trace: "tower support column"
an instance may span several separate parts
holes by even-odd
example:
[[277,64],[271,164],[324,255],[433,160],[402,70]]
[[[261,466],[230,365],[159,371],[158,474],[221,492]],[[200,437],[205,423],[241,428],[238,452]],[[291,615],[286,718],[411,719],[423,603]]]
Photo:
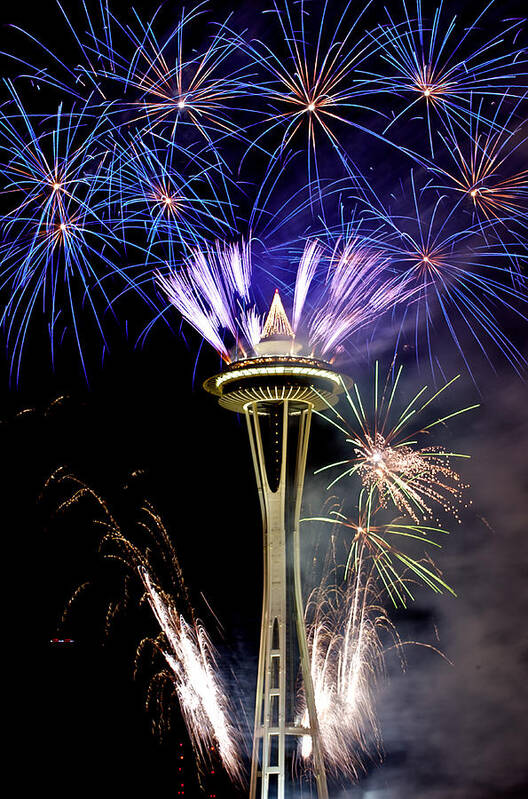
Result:
[[[312,403],[284,400],[250,402],[244,407],[256,477],[263,522],[264,580],[261,629],[250,790],[250,799],[285,799],[287,786],[294,783],[294,770],[300,738],[307,735],[311,738],[312,760],[318,799],[327,799],[328,795],[305,628],[300,563],[299,521],[305,473],[312,407]],[[307,728],[296,715],[295,701],[301,687],[304,694],[309,720]]]

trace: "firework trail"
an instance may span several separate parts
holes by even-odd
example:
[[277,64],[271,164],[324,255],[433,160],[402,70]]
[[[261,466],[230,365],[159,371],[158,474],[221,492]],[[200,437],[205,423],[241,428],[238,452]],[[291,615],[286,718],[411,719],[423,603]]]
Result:
[[28,32],[15,27],[46,53],[54,69],[39,69],[15,55],[9,56],[30,70],[25,76],[50,86],[80,101],[85,101],[88,95],[99,112],[109,115],[116,126],[132,127],[141,134],[154,132],[173,139],[179,129],[197,134],[194,143],[215,151],[215,134],[238,136],[239,127],[232,118],[239,103],[252,88],[248,65],[235,66],[230,58],[238,48],[228,33],[229,18],[223,23],[208,23],[209,42],[201,52],[185,40],[196,38],[196,29],[204,26],[205,2],[198,3],[189,13],[183,9],[177,24],[157,37],[156,28],[162,26],[160,8],[149,20],[143,21],[135,9],[131,9],[131,22],[122,21],[111,11],[107,0],[102,0],[93,16],[84,2],[85,28],[79,33],[64,8],[57,3],[69,33],[78,48],[80,60],[73,68]]
[[[495,225],[507,227],[509,231],[516,221],[524,227],[528,209],[528,170],[524,169],[517,171],[511,163],[523,147],[528,137],[525,126],[514,121],[522,101],[518,102],[509,113],[505,125],[487,128],[482,125],[480,116],[471,121],[469,135],[464,137],[457,136],[454,130],[441,135],[453,163],[452,170],[444,170],[440,165],[436,168],[439,175],[449,179],[448,184],[435,187],[441,190],[453,190],[461,195],[460,203],[471,204],[477,219],[483,222],[482,233],[486,238],[489,234],[489,226],[495,231]],[[503,100],[497,104],[494,122],[502,110]],[[509,248],[505,245],[504,250],[506,255]]]
[[454,591],[444,580],[441,574],[429,556],[419,557],[404,550],[402,546],[416,541],[428,547],[442,547],[433,537],[448,534],[444,529],[408,522],[398,518],[390,522],[375,523],[382,507],[375,503],[373,492],[368,493],[363,490],[360,494],[357,513],[353,517],[336,510],[331,511],[329,516],[308,517],[303,521],[320,522],[341,526],[348,535],[349,554],[346,567],[346,576],[357,574],[365,560],[369,562],[394,607],[407,607],[409,600],[414,602],[413,582],[419,581],[438,594],[446,592],[456,595]]
[[[347,572],[356,573],[367,559],[379,578],[388,597],[395,606],[406,606],[409,599],[414,600],[413,582],[420,581],[437,593],[454,592],[445,581],[429,555],[422,557],[413,550],[422,544],[428,549],[441,547],[438,538],[448,533],[443,527],[428,524],[440,510],[444,515],[452,515],[460,524],[459,511],[470,504],[465,499],[466,486],[450,464],[451,459],[468,457],[437,446],[423,446],[423,441],[434,428],[477,407],[473,405],[443,414],[439,419],[433,412],[434,404],[457,378],[428,395],[426,385],[418,390],[411,399],[398,410],[398,389],[403,367],[388,372],[384,385],[380,386],[378,364],[376,364],[371,392],[373,401],[366,401],[356,383],[351,391],[344,387],[348,413],[329,406],[328,414],[318,413],[345,436],[345,444],[352,450],[349,458],[323,466],[318,472],[339,468],[339,472],[328,488],[348,477],[347,494],[358,489],[357,510],[351,515],[334,508],[328,516],[312,517],[304,521],[319,521],[343,527],[350,536]],[[393,518],[394,510],[401,516]]]
[[156,643],[168,665],[185,722],[195,750],[202,761],[206,761],[212,744],[216,746],[224,768],[234,781],[241,781],[241,764],[236,731],[230,720],[227,693],[219,678],[214,648],[203,626],[197,622],[190,624],[177,610],[171,598],[155,586],[147,570],[140,566],[139,573],[144,586],[148,603],[163,633],[167,645]]
[[77,321],[78,305],[87,305],[96,323],[96,327],[104,343],[104,333],[93,294],[99,293],[105,308],[111,303],[102,278],[113,275],[130,287],[131,283],[125,270],[116,265],[114,256],[116,240],[111,229],[103,222],[97,190],[106,155],[98,139],[100,124],[94,124],[87,105],[75,112],[65,114],[60,106],[51,129],[37,130],[36,123],[27,113],[15,90],[10,88],[14,107],[4,107],[0,113],[0,151],[3,159],[0,170],[9,207],[3,218],[5,240],[0,247],[0,286],[10,294],[1,316],[12,352],[11,366],[18,379],[26,336],[41,299],[46,308],[52,356],[57,332],[68,325],[67,313],[84,369],[83,349]]
[[[471,374],[468,342],[491,363],[490,345],[521,374],[527,363],[501,318],[526,319],[526,169],[516,167],[526,141],[523,118],[528,84],[527,50],[518,44],[524,20],[505,20],[489,35],[479,30],[499,4],[489,3],[467,24],[447,15],[442,1],[429,17],[420,0],[380,23],[372,0],[354,18],[351,0],[336,9],[326,0],[317,15],[307,0],[274,2],[272,12],[280,41],[260,41],[234,30],[234,16],[207,29],[203,2],[163,30],[161,10],[145,22],[135,11],[123,22],[100,0],[92,16],[84,2],[85,31],[78,33],[63,7],[58,5],[79,54],[73,67],[28,34],[53,67],[40,68],[15,55],[30,95],[44,84],[59,95],[54,114],[33,115],[10,83],[8,101],[0,107],[0,168],[6,205],[0,249],[0,285],[6,296],[1,319],[11,352],[11,367],[18,380],[24,346],[41,304],[54,358],[56,343],[70,327],[86,374],[79,309],[86,307],[106,348],[99,307],[112,311],[114,283],[123,291],[133,289],[159,312],[159,304],[146,293],[160,291],[182,318],[228,362],[258,355],[264,339],[280,330],[291,342],[291,351],[334,361],[360,330],[376,333],[390,312],[401,326],[394,350],[412,327],[417,359],[426,351],[434,377],[440,366],[434,340],[447,332]],[[371,741],[379,745],[371,695],[382,668],[380,633],[390,629],[381,599],[405,607],[419,581],[438,593],[451,590],[429,557],[416,556],[412,546],[438,547],[444,529],[432,526],[438,512],[458,519],[466,488],[451,461],[464,456],[427,443],[432,429],[471,408],[415,423],[453,381],[428,397],[425,387],[394,416],[400,371],[381,389],[376,365],[373,411],[357,387],[345,392],[347,412],[330,411],[328,419],[343,433],[349,448],[346,460],[324,467],[340,469],[332,483],[358,485],[353,514],[339,510],[318,518],[347,535],[346,586],[323,585],[310,596],[307,620],[317,707],[329,771],[357,777]],[[108,604],[106,626],[131,599],[134,584],[157,624],[156,634],[141,641],[137,658],[148,648],[162,665],[152,681],[149,697],[163,714],[165,699],[177,698],[198,756],[203,760],[214,742],[232,779],[241,777],[237,738],[212,644],[190,606],[174,549],[158,515],[146,505],[139,526],[147,542],[126,537],[104,501],[85,484],[62,472],[55,480],[74,485],[74,492],[59,508],[64,511],[89,496],[102,508],[102,555],[125,568],[125,597]],[[408,207],[377,196],[356,161],[376,141],[419,163],[424,185],[411,174]],[[294,210],[281,185],[300,151],[307,167],[294,176],[307,198]],[[266,249],[268,240],[295,221],[301,246],[290,237],[279,256]],[[283,291],[289,318],[277,292],[270,309],[262,277]],[[396,200],[397,164],[385,165],[394,180],[384,194]],[[256,240],[268,259],[265,267],[253,260]],[[138,252],[143,263],[139,271],[130,265],[130,252]],[[170,576],[166,591],[156,557]],[[302,754],[308,760],[310,739],[305,737]]]
[[[524,268],[527,254],[523,246],[509,247],[506,240],[491,242],[482,239],[482,222],[466,225],[461,217],[459,203],[451,203],[445,194],[431,198],[430,184],[420,188],[412,171],[409,186],[401,190],[405,197],[400,203],[413,202],[408,212],[393,213],[382,205],[378,198],[359,200],[363,236],[370,246],[382,250],[390,260],[392,268],[406,281],[406,287],[416,289],[403,308],[395,350],[406,330],[414,328],[413,342],[417,360],[425,352],[433,374],[439,367],[436,343],[444,333],[451,338],[467,370],[474,380],[468,349],[473,344],[477,352],[491,365],[494,350],[499,352],[519,374],[527,368],[525,356],[506,332],[501,318],[507,313],[520,320],[526,320],[527,293],[525,276],[512,269],[512,259]],[[357,226],[356,210],[350,224],[343,222],[335,228],[319,234],[329,243],[337,238],[350,235]]]
[[186,251],[191,245],[208,238],[215,238],[232,230],[233,213],[228,194],[223,198],[218,192],[224,185],[224,178],[218,168],[197,156],[190,157],[186,149],[157,135],[152,137],[136,134],[132,140],[114,137],[111,162],[105,172],[109,208],[113,217],[112,226],[114,230],[121,228],[121,236],[127,244],[134,243],[138,231],[145,235],[145,254],[148,263],[153,249],[159,252],[158,259],[174,262],[182,251]]
[[271,77],[260,90],[270,106],[261,124],[264,128],[255,141],[254,145],[278,130],[282,139],[271,160],[282,155],[298,134],[303,135],[307,143],[307,167],[308,183],[319,178],[319,166],[317,156],[317,142],[321,136],[331,143],[346,170],[350,171],[352,162],[333,128],[340,123],[352,125],[351,112],[358,108],[365,108],[358,101],[368,93],[357,80],[356,73],[360,65],[370,56],[377,46],[368,33],[361,34],[358,30],[361,19],[369,7],[370,1],[355,20],[350,20],[351,1],[346,3],[333,32],[329,33],[327,22],[328,2],[324,5],[314,39],[307,34],[305,17],[308,13],[301,1],[298,20],[290,3],[286,1],[282,4],[274,3],[274,17],[278,23],[282,41],[286,43],[287,53],[284,58],[261,41],[247,45],[243,40],[240,45]]
[[[191,129],[198,134],[198,139],[215,148],[214,134],[219,132],[223,135],[239,135],[239,128],[232,118],[237,106],[248,93],[250,76],[246,65],[237,68],[229,61],[236,47],[227,33],[228,19],[224,24],[214,25],[216,29],[204,51],[197,54],[194,48],[184,46],[187,31],[193,22],[202,21],[205,3],[199,3],[189,14],[183,10],[178,24],[169,36],[164,35],[162,45],[154,33],[154,18],[145,24],[134,11],[137,32],[129,25],[125,27],[111,14],[111,19],[124,35],[132,55],[131,59],[115,48],[113,42],[98,50],[99,60],[105,65],[100,71],[101,77],[117,83],[123,91],[123,99],[117,102],[118,111],[125,110],[125,119],[137,124],[142,132],[157,131],[169,137],[175,137],[178,126]],[[98,48],[98,39],[92,41]]]
[[335,22],[331,20],[333,9],[328,0],[315,13],[309,2],[294,3],[273,1],[273,16],[276,21],[279,46],[272,47],[262,40],[248,42],[241,36],[236,37],[237,43],[264,76],[255,93],[265,106],[257,112],[261,118],[252,125],[257,131],[242,157],[243,162],[253,149],[267,153],[269,158],[268,175],[283,169],[289,153],[295,148],[303,147],[306,163],[306,182],[312,202],[315,192],[321,204],[324,196],[323,181],[328,175],[328,162],[335,157],[353,185],[360,186],[364,179],[351,149],[346,144],[350,132],[371,137],[420,163],[428,160],[418,153],[376,131],[373,118],[387,119],[386,113],[374,107],[373,101],[378,91],[365,68],[385,44],[368,28],[365,19],[374,0],[369,0],[355,17],[352,13],[352,1],[348,0],[337,12]]
[[[305,614],[312,675],[324,758],[328,771],[334,775],[357,780],[365,768],[365,758],[380,757],[381,740],[374,709],[374,696],[377,685],[384,672],[384,649],[381,636],[386,632],[397,642],[396,633],[383,607],[382,598],[376,592],[375,584],[369,571],[362,564],[355,574],[345,584],[335,585],[328,577],[324,578],[321,585],[312,592],[307,602]],[[305,736],[301,742],[301,756],[306,760],[311,756],[311,736]],[[308,726],[307,711],[300,708],[299,715],[304,725]]]
[[[141,639],[136,652],[136,674],[145,650],[158,655],[165,665],[152,676],[147,697],[147,708],[156,707],[159,729],[170,728],[170,719],[175,697],[178,704],[199,763],[202,767],[210,761],[212,747],[216,750],[227,773],[234,782],[242,782],[242,764],[240,752],[240,731],[233,721],[227,690],[219,671],[215,649],[203,625],[196,617],[191,605],[176,552],[161,518],[150,504],[143,505],[137,527],[138,536],[127,537],[104,499],[87,484],[61,467],[48,480],[46,486],[55,485],[73,487],[73,491],[58,505],[57,512],[64,513],[86,498],[95,502],[103,517],[95,519],[96,526],[103,531],[98,548],[105,560],[125,568],[122,594],[109,602],[105,616],[105,630],[107,635],[116,616],[131,606],[148,605],[159,628],[159,632]],[[90,584],[85,582],[74,594],[67,607],[63,622],[72,605]],[[165,575],[169,582],[169,592],[161,589],[158,573]],[[142,588],[134,601],[133,584]],[[186,610],[185,614],[178,609],[179,605]]]
[[[338,243],[328,255],[317,241],[308,241],[298,267],[294,289],[292,335],[300,338],[308,352],[319,352],[325,357],[348,337],[371,323],[396,304],[409,298],[410,293],[405,282],[390,275],[388,268],[389,261],[382,251],[369,248],[358,239]],[[260,314],[251,293],[252,266],[249,245],[218,245],[214,248],[196,249],[182,270],[158,275],[158,283],[171,302],[188,322],[228,361],[232,358],[223,337],[227,332],[244,358],[267,333],[259,322]],[[302,315],[311,285],[317,297],[309,314]],[[317,271],[325,273],[321,281],[314,281]]]
[[[397,653],[401,668],[405,667],[404,646],[425,647],[449,662],[442,651],[433,645],[417,641],[401,639],[385,608],[386,598],[384,587],[380,587],[375,568],[367,547],[360,548],[355,569],[346,571],[336,563],[336,548],[347,541],[342,540],[337,523],[332,533],[320,584],[310,593],[306,605],[305,616],[313,682],[326,769],[335,778],[357,781],[367,770],[368,763],[382,760],[382,740],[376,715],[375,700],[380,683],[385,679],[385,656],[391,649]],[[305,736],[298,747],[301,761],[309,762],[311,755],[311,736]],[[298,714],[304,725],[308,722],[304,699],[301,693],[298,698]]]

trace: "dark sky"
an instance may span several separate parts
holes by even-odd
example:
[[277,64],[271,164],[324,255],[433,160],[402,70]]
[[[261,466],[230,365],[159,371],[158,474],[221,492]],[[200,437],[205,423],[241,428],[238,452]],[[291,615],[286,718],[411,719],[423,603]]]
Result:
[[[90,521],[94,511],[87,503],[62,519],[53,512],[59,497],[41,491],[48,476],[63,464],[107,500],[126,529],[131,529],[142,500],[149,499],[160,512],[175,543],[194,603],[216,641],[222,658],[237,675],[235,694],[250,694],[258,636],[261,570],[260,523],[245,428],[237,417],[222,410],[200,388],[202,380],[219,369],[218,358],[204,349],[193,377],[198,344],[192,333],[186,341],[176,333],[158,324],[142,348],[111,325],[112,345],[101,366],[99,350],[88,343],[90,386],[86,384],[73,354],[65,347],[54,372],[50,367],[46,348],[35,337],[25,359],[21,385],[9,388],[7,363],[2,360],[0,429],[6,474],[3,482],[6,654],[9,675],[5,690],[11,706],[14,751],[25,763],[17,771],[18,796],[38,789],[62,798],[91,790],[101,796],[175,795],[180,742],[185,756],[186,795],[198,797],[190,747],[176,711],[173,730],[161,744],[151,732],[151,720],[144,709],[147,673],[133,680],[133,659],[138,638],[149,632],[145,614],[128,611],[105,641],[102,597],[109,581],[96,551],[100,532]],[[458,597],[435,596],[422,590],[411,610],[394,615],[402,639],[438,645],[451,663],[423,647],[405,646],[407,668],[402,672],[397,656],[387,655],[387,679],[378,692],[377,707],[384,744],[384,764],[370,765],[358,786],[336,789],[332,799],[351,797],[370,799],[496,799],[528,796],[526,676],[527,660],[527,452],[526,384],[498,357],[495,371],[479,363],[475,373],[481,395],[466,375],[453,393],[453,405],[482,403],[472,418],[452,425],[451,445],[473,456],[462,474],[472,485],[473,506],[446,543],[437,559]],[[22,54],[25,42],[6,26],[17,23],[58,47],[62,36],[54,3],[46,1],[3,8],[2,48]],[[76,640],[71,646],[50,645],[68,597],[86,578],[96,581],[95,598],[80,602],[63,632]],[[315,431],[309,470],[325,462],[335,442],[323,428]],[[265,27],[252,4],[237,3],[239,25],[261,33]],[[411,356],[406,366],[405,393],[430,379],[425,368],[420,371]],[[138,331],[149,313],[126,302],[122,313]],[[216,776],[209,782],[218,797],[233,797],[235,792]],[[321,495],[321,484],[309,478],[307,495],[312,506]],[[516,342],[526,351],[521,321],[511,323]],[[347,372],[364,378],[368,367],[348,361]],[[441,347],[443,362],[449,364],[453,346],[447,340]],[[506,11],[512,18],[523,13],[522,4],[508,3]],[[220,629],[201,598],[202,593],[224,626]],[[376,163],[378,183],[387,184],[386,172]],[[375,160],[366,145],[360,154],[366,162]],[[144,2],[145,17],[155,4]],[[463,14],[470,5],[457,4]]]

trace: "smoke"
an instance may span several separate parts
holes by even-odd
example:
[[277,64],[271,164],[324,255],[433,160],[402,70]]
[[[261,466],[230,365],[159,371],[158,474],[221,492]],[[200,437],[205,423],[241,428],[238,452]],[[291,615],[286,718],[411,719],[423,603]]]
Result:
[[[526,559],[527,478],[525,465],[528,442],[528,421],[526,417],[526,387],[514,375],[479,381],[485,397],[480,410],[439,434],[457,451],[471,453],[472,459],[463,465],[463,479],[470,482],[473,508],[451,532],[436,560],[458,597],[437,596],[420,587],[415,604],[394,619],[402,640],[415,640],[440,647],[452,665],[431,650],[410,644],[404,647],[408,667],[403,673],[396,653],[388,654],[389,680],[378,692],[377,709],[385,756],[381,766],[372,765],[356,786],[348,786],[331,793],[332,799],[351,797],[370,799],[480,799],[525,796],[528,773],[525,742],[528,726],[524,698],[528,652],[526,629],[528,598]],[[461,405],[474,401],[475,390],[465,378]],[[307,498],[310,505],[316,502],[318,488],[311,484]],[[406,396],[413,386],[402,385],[402,393]],[[450,398],[456,405],[461,396]]]

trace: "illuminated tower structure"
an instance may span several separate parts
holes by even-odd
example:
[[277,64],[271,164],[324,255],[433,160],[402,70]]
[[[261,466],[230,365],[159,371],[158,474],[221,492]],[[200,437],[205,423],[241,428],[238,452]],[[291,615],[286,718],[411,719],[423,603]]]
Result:
[[[250,799],[291,799],[295,794],[295,767],[301,738],[305,738],[303,750],[310,749],[318,799],[327,799],[328,795],[304,619],[301,579],[299,522],[312,411],[335,403],[342,388],[342,379],[328,363],[302,355],[277,290],[259,341],[252,356],[232,362],[225,370],[204,382],[205,389],[219,398],[220,405],[230,410],[245,414],[263,519],[264,577],[262,616],[250,788]],[[303,724],[299,716],[297,699],[301,690],[307,707]],[[311,739],[307,748],[305,735]]]

